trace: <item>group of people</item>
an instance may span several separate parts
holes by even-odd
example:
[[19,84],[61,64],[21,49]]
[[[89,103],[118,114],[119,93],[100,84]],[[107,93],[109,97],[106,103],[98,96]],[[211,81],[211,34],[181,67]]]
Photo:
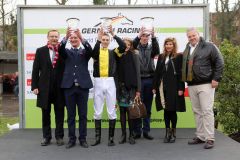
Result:
[[[154,29],[150,32],[146,32],[142,27],[138,36],[134,39],[117,37],[110,25],[109,33],[105,33],[102,29],[99,30],[96,44],[93,49],[89,43],[83,38],[79,30],[75,31],[67,30],[66,35],[59,44],[60,33],[56,30],[50,30],[47,35],[48,41],[46,45],[37,49],[33,65],[32,78],[32,92],[37,95],[37,106],[42,109],[42,125],[43,139],[40,145],[45,146],[50,144],[52,138],[50,117],[51,107],[52,103],[54,106],[56,127],[55,132],[56,142],[58,146],[64,145],[63,137],[64,137],[63,123],[64,119],[64,105],[67,109],[68,136],[69,140],[65,148],[71,148],[75,146],[77,138],[75,133],[76,127],[76,108],[79,116],[79,135],[78,139],[80,144],[83,148],[88,148],[88,144],[86,140],[87,132],[87,117],[89,89],[93,87],[88,68],[88,61],[93,57],[94,95],[94,108],[95,140],[92,146],[95,146],[101,143],[101,122],[104,103],[105,99],[109,121],[108,146],[115,146],[114,137],[117,114],[116,115],[117,105],[120,109],[120,121],[122,134],[119,141],[119,145],[127,142],[126,123],[128,121],[129,131],[129,136],[128,140],[130,144],[135,144],[135,140],[143,137],[151,141],[153,138],[150,134],[150,123],[153,95],[156,94],[155,98],[157,111],[164,109],[164,117],[166,132],[164,143],[173,143],[176,139],[177,112],[184,112],[186,109],[184,96],[185,82],[187,82],[191,101],[196,123],[196,137],[187,144],[194,144],[205,143],[204,148],[208,149],[214,147],[214,125],[213,106],[215,89],[221,79],[223,67],[223,59],[220,52],[214,44],[205,41],[199,34],[195,27],[187,30],[187,37],[189,41],[183,53],[178,53],[176,39],[170,37],[165,39],[162,54],[160,54],[160,48],[156,37],[154,33]],[[135,98],[140,98],[145,105],[147,112],[147,118],[133,119],[129,118],[129,109],[133,104]],[[111,35],[116,41],[118,45],[115,49],[109,49],[110,39]],[[154,66],[154,57],[158,56],[157,67]],[[70,49],[65,47],[68,41],[72,44]]]

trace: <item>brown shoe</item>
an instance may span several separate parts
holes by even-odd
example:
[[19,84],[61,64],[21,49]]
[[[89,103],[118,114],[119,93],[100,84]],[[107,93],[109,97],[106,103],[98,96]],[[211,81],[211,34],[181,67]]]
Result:
[[207,140],[204,146],[204,149],[210,149],[214,147],[214,141],[210,140]]
[[201,140],[197,137],[193,138],[192,140],[188,141],[188,144],[191,145],[198,144],[205,143],[205,142]]

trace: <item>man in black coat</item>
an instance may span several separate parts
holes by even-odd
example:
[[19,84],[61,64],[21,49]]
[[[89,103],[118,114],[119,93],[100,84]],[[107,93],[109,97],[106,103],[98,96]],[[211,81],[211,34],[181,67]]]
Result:
[[50,30],[47,35],[48,43],[44,46],[37,49],[34,62],[33,64],[32,77],[31,89],[36,96],[37,94],[37,107],[40,107],[42,110],[42,125],[43,139],[41,143],[42,146],[46,146],[49,145],[52,137],[51,132],[51,119],[50,115],[51,111],[51,104],[54,104],[55,118],[56,127],[55,134],[56,142],[59,147],[64,144],[63,140],[64,132],[63,128],[64,114],[64,107],[65,105],[63,92],[60,86],[62,78],[64,67],[64,61],[58,55],[58,48],[59,44],[58,42],[60,34],[57,30]]

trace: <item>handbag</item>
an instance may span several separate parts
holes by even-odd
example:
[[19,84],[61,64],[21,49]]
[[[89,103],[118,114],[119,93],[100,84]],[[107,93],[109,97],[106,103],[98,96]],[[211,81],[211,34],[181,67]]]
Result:
[[129,117],[130,119],[145,118],[147,117],[147,111],[145,106],[144,103],[143,104],[140,98],[141,97],[135,97],[134,100],[133,104],[129,107]]

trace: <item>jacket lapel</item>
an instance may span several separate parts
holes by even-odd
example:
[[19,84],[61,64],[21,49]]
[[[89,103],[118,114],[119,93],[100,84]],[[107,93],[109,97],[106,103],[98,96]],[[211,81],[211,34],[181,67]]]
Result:
[[47,64],[49,65],[53,65],[52,64],[50,57],[49,48],[46,46],[44,49],[45,59],[47,60]]

